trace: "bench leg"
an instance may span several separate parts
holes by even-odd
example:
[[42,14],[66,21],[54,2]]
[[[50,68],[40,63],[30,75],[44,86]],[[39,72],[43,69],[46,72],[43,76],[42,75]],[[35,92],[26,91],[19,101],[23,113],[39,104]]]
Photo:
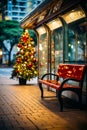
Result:
[[41,92],[41,98],[43,98],[43,92],[42,83],[39,83],[39,87]]
[[60,105],[60,112],[64,111],[63,110],[63,100],[61,96],[61,91],[56,90],[56,94],[58,98]]
[[82,109],[82,91],[80,89],[79,91],[75,91],[78,96],[79,102],[79,108]]
[[82,108],[82,95],[80,94],[78,94],[79,98],[79,106],[81,110]]

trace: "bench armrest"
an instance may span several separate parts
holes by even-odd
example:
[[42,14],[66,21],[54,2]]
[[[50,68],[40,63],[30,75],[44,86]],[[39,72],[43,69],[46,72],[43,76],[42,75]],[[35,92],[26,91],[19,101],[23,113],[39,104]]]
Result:
[[64,79],[61,84],[60,87],[60,89],[62,89],[64,84],[69,81],[71,81],[69,80],[73,81],[80,83],[78,82],[80,81],[73,78],[66,78],[68,79]]
[[48,73],[44,74],[41,78],[42,81],[46,76],[55,76],[57,81],[59,80],[59,76],[56,74],[51,73]]

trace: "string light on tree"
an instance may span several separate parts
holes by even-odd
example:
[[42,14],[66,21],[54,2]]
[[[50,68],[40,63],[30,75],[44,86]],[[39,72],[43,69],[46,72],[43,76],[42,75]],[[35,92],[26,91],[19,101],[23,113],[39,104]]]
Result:
[[36,77],[38,73],[37,70],[38,65],[37,67],[37,65],[36,52],[33,39],[31,38],[28,32],[28,30],[25,30],[23,34],[21,36],[19,42],[17,46],[19,51],[17,52],[16,57],[15,63],[14,65],[14,69],[12,73],[12,78],[16,76],[19,77],[21,77],[27,80],[31,80],[29,79]]

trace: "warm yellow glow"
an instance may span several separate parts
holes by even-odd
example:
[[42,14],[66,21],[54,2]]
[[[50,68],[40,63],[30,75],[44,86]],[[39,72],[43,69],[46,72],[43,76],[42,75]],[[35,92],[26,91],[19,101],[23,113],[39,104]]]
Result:
[[80,44],[80,41],[77,41],[78,44]]
[[2,20],[2,14],[0,12],[0,20]]
[[48,23],[47,24],[48,27],[52,30],[53,30],[62,26],[62,23],[61,22],[58,18]]
[[20,49],[21,48],[17,47],[17,50],[20,51]]
[[39,27],[37,30],[37,31],[39,34],[40,35],[46,33],[46,29],[43,27]]
[[5,16],[5,20],[11,20],[11,17],[9,16]]
[[68,44],[68,46],[71,46],[71,44]]
[[0,48],[0,56],[2,56],[2,50]]
[[42,44],[39,44],[39,50],[43,51],[42,50]]
[[41,58],[44,60],[45,58],[46,57]]
[[79,19],[86,17],[86,16],[84,12],[80,6],[79,8],[77,8],[73,10],[71,10],[71,11],[67,13],[62,16],[66,22],[66,23],[70,23]]
[[31,44],[27,45],[30,47],[31,47]]
[[28,29],[26,29],[25,32],[28,33]]

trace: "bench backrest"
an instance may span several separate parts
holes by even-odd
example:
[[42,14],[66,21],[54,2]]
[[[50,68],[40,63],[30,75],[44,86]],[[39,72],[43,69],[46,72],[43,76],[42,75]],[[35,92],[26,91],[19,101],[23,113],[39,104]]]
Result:
[[86,65],[70,64],[60,64],[58,67],[58,76],[64,78],[64,79],[67,78],[73,78],[79,81],[83,80],[84,73],[86,69]]

